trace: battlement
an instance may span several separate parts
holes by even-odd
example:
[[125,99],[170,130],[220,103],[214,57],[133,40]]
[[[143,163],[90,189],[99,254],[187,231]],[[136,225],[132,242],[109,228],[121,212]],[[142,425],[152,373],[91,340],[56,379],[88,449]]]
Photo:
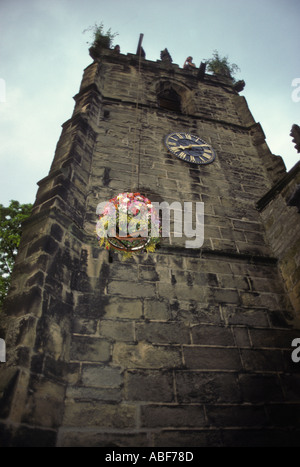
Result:
[[159,59],[155,61],[149,60],[144,57],[139,57],[139,55],[131,53],[123,54],[110,49],[102,49],[98,50],[94,48],[89,49],[90,54],[94,61],[101,62],[102,57],[107,61],[116,62],[136,67],[140,66],[144,69],[154,69],[167,72],[171,75],[176,75],[177,73],[187,79],[203,81],[204,80],[216,85],[224,85],[232,88],[238,92],[240,92],[244,89],[245,83],[242,81],[236,82],[231,78],[221,75],[217,75],[205,73],[206,64],[202,62],[200,63],[199,67],[185,69],[169,60],[165,60]]

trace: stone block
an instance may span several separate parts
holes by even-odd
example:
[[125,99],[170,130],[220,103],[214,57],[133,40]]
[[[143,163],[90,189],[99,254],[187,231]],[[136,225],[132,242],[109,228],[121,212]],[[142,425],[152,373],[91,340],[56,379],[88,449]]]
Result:
[[262,402],[266,403],[270,402],[283,401],[283,395],[279,379],[277,375],[249,374],[239,374],[239,380],[244,403],[245,402],[257,403]]
[[127,429],[136,427],[136,408],[134,405],[126,404],[108,404],[96,402],[86,402],[82,401],[78,402],[67,401],[64,414],[64,425],[72,427],[104,427],[107,429]]
[[132,322],[117,320],[101,320],[99,327],[99,334],[103,337],[113,341],[128,342],[132,342],[135,340],[134,331],[134,325]]
[[195,447],[195,448],[211,446],[210,447],[222,447],[222,435],[220,430],[207,430],[203,429],[197,430],[190,429],[188,430],[181,429],[183,430],[162,430],[154,434],[154,447],[172,447],[176,449],[179,448]]
[[215,301],[216,303],[225,304],[234,304],[239,305],[240,303],[240,297],[238,291],[229,289],[215,288],[213,289],[212,290],[212,296],[211,301]]
[[256,307],[261,308],[265,308],[269,310],[276,310],[281,307],[278,302],[280,301],[281,297],[271,293],[245,292],[241,291],[240,296],[240,302],[239,304],[245,307],[254,308]]
[[234,346],[234,341],[232,332],[231,328],[222,326],[213,326],[197,325],[192,327],[192,336],[193,344],[200,345],[228,346]]
[[204,410],[202,405],[195,405],[191,406],[185,405],[177,406],[168,405],[159,405],[149,405],[141,407],[141,423],[142,427],[153,428],[163,427],[166,428],[189,427],[198,428],[206,425]]
[[244,367],[246,371],[255,371],[257,372],[262,371],[266,372],[267,371],[273,372],[284,371],[284,364],[282,354],[280,350],[252,349],[241,349],[241,357]]
[[241,220],[233,220],[233,226],[235,229],[245,231],[257,233],[258,232],[263,232],[263,228],[261,224],[257,222],[249,222]]
[[66,393],[66,398],[68,398],[77,401],[92,401],[113,402],[121,402],[122,398],[122,392],[120,388],[100,388],[77,386],[68,386]]
[[240,370],[242,366],[238,349],[222,347],[218,348],[214,347],[185,346],[183,348],[184,361],[187,368],[203,370],[229,370],[236,371]]
[[251,345],[249,333],[248,328],[240,327],[234,327],[232,330],[234,337],[235,342],[237,347],[251,347]]
[[145,299],[144,302],[144,311],[145,319],[152,320],[156,320],[167,321],[171,316],[169,305],[168,301],[158,300]]
[[284,374],[280,375],[280,379],[284,394],[286,400],[292,402],[294,402],[299,401],[300,385],[300,375],[299,373],[296,373],[292,374]]
[[223,288],[232,288],[234,284],[236,289],[241,290],[249,291],[250,287],[250,285],[247,276],[229,275],[230,274],[224,275],[219,274],[218,276],[220,285]]
[[27,257],[28,257],[41,251],[48,254],[52,255],[56,252],[58,247],[58,243],[49,235],[47,235],[37,240],[28,247],[27,253]]
[[1,375],[0,382],[0,413],[1,419],[5,419],[9,416],[11,404],[14,397],[15,391],[17,387],[18,379],[20,372],[20,370],[15,367],[8,367],[7,365],[3,366],[1,363],[0,374]]
[[191,286],[195,286],[202,287],[200,286],[218,287],[219,283],[218,284],[218,279],[216,274],[208,273],[175,270],[170,271],[171,278],[171,282],[175,284],[176,283]]
[[30,346],[30,343],[35,339],[37,320],[37,318],[31,315],[26,315],[19,318],[13,319],[10,320],[6,335],[6,341],[9,342],[9,347],[11,348],[22,345],[25,346]]
[[189,301],[185,300],[181,300],[173,299],[170,303],[171,314],[172,320],[178,320],[193,324],[198,323],[207,323],[220,324],[222,320],[219,306],[216,306],[205,303],[192,300]]
[[124,382],[125,380],[125,392],[126,396],[125,399],[129,401],[138,401],[161,402],[172,402],[174,399],[173,376],[171,371],[155,370],[130,370],[126,372]]
[[291,344],[293,339],[299,337],[299,331],[295,330],[293,331],[289,330],[257,329],[250,329],[250,336],[252,343],[254,347],[291,349]]
[[158,288],[158,293],[159,297],[164,299],[172,297],[173,299],[184,300],[189,296],[189,299],[206,303],[211,299],[212,295],[212,291],[207,287],[188,286],[181,284],[174,284],[160,283],[157,284]]
[[43,300],[43,293],[41,288],[37,286],[33,286],[30,290],[26,291],[22,294],[12,295],[8,296],[3,306],[3,310],[14,310],[16,316],[22,316],[30,313],[31,315],[40,316],[42,312]]
[[236,244],[238,252],[244,255],[245,255],[265,256],[266,257],[270,255],[270,250],[268,246],[265,246],[261,244],[257,244],[237,241]]
[[263,426],[267,424],[267,417],[263,405],[253,406],[245,406],[237,405],[229,406],[219,405],[206,405],[206,410],[208,422],[211,426],[218,427],[238,427],[236,426],[245,427],[250,427]]
[[285,427],[285,428],[290,427],[291,430],[295,429],[300,427],[300,404],[292,403],[294,404],[273,403],[275,404],[266,404],[266,412],[272,426]]
[[[220,237],[224,239],[229,239],[229,240],[245,242],[245,237],[244,232],[227,228],[221,228],[220,231],[220,235],[214,238],[220,238]],[[207,229],[205,229],[205,232],[207,232]]]
[[176,381],[176,390],[177,398],[179,403],[202,403],[225,402],[237,402],[241,401],[241,396],[238,381],[237,374],[229,372],[217,372],[185,371],[176,371],[175,375]]
[[60,447],[89,447],[106,448],[110,446],[121,448],[130,447],[136,448],[137,447],[147,447],[149,442],[147,433],[125,433],[123,432],[105,433],[100,429],[99,431],[90,429],[89,432],[78,431],[74,428],[73,430],[63,431],[60,433],[57,445]]
[[128,267],[128,265],[117,262],[113,262],[110,266],[109,270],[109,274],[110,278],[115,280],[116,281],[129,281],[133,283],[134,284],[136,284],[138,280],[138,268],[132,267]]
[[108,285],[107,290],[108,294],[115,295],[121,295],[125,297],[138,298],[150,298],[155,296],[156,291],[155,284],[151,283],[137,283],[126,281],[111,281]]
[[224,305],[222,308],[222,312],[225,318],[225,322],[230,325],[239,325],[254,326],[269,327],[268,313],[266,309],[262,309],[246,308],[237,307],[230,305]]
[[181,347],[175,346],[150,345],[144,342],[141,342],[136,345],[121,343],[115,343],[113,350],[113,363],[124,368],[132,369],[137,368],[153,369],[181,367],[182,365]]
[[70,359],[74,361],[104,362],[109,362],[111,355],[111,344],[107,340],[99,338],[86,336],[73,336],[71,348]]
[[211,239],[211,242],[213,250],[221,251],[226,252],[231,252],[236,253],[237,251],[237,247],[235,242],[231,240],[223,239]]
[[106,388],[118,388],[122,385],[123,378],[121,374],[120,369],[113,367],[96,364],[82,364],[82,373],[81,377],[82,385],[89,387]]
[[139,279],[142,280],[154,282],[159,280],[158,274],[155,268],[151,266],[141,266],[140,264],[139,269]]
[[80,319],[79,317],[74,319],[74,322],[72,331],[77,334],[88,334],[92,335],[96,333],[97,327],[97,320],[81,318]]
[[53,223],[51,227],[50,235],[56,240],[59,242],[62,240],[63,234],[64,232],[62,228],[59,224],[55,223]]
[[22,421],[26,424],[50,428],[55,428],[60,426],[62,420],[64,396],[65,390],[64,385],[51,381],[46,378],[33,376],[30,381],[29,388],[29,396],[27,401],[25,410],[22,417]]
[[158,322],[138,323],[136,325],[136,339],[139,341],[144,341],[155,344],[190,344],[190,332],[188,327],[184,323],[176,322],[170,322],[165,323]]
[[142,299],[128,298],[124,297],[123,296],[121,300],[117,297],[112,296],[107,298],[107,304],[104,305],[102,311],[105,319],[113,319],[117,318],[124,319],[141,319],[143,315],[143,303]]

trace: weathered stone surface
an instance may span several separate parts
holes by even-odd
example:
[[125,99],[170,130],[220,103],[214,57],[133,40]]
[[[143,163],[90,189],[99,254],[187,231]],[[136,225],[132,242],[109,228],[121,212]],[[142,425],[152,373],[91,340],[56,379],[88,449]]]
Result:
[[29,387],[30,396],[23,415],[22,418],[22,422],[29,425],[39,426],[51,428],[57,428],[62,423],[63,409],[63,399],[65,390],[63,386],[52,381],[50,381],[45,378],[39,381],[37,377],[33,377]]
[[234,340],[233,335],[231,329],[223,326],[212,326],[198,325],[192,327],[192,336],[193,344],[208,345],[234,346]]
[[190,332],[188,327],[182,323],[174,322],[170,322],[164,323],[145,323],[137,324],[136,329],[136,336],[138,341],[144,341],[156,344],[186,344],[190,343]]
[[109,446],[117,448],[131,447],[136,448],[137,446],[142,447],[147,447],[149,442],[147,433],[124,433],[122,432],[106,433],[100,430],[94,429],[95,430],[90,429],[88,433],[87,432],[77,431],[75,427],[73,430],[62,431],[59,437],[57,444],[58,447],[99,447],[106,448]]
[[66,404],[64,415],[64,426],[72,426],[79,427],[83,426],[90,427],[98,427],[115,428],[119,429],[124,428],[132,428],[136,426],[136,408],[134,405],[124,404],[114,405],[116,404],[110,404],[91,402],[71,402],[71,401]]
[[200,402],[204,403],[221,402],[241,402],[241,396],[237,382],[237,373],[192,371],[176,371],[176,385],[178,402],[183,403],[187,403]]
[[173,375],[171,371],[145,370],[130,370],[126,373],[125,380],[125,391],[127,400],[158,402],[172,402],[174,398]]
[[263,406],[260,405],[256,406],[255,405],[249,406],[231,406],[217,405],[217,404],[213,406],[209,405],[206,406],[207,410],[208,423],[212,426],[218,427],[222,426],[231,427],[229,426],[236,427],[241,426],[245,427],[258,426],[264,426],[267,422],[267,417]]
[[294,203],[290,203],[290,199],[300,183],[300,162],[293,167],[293,169],[284,177],[260,200],[258,205],[261,210],[261,214],[266,228],[266,232],[268,240],[276,256],[279,260],[279,265],[290,300],[296,312],[300,311],[300,258],[299,254],[300,246],[300,232],[299,211]]
[[157,447],[167,447],[180,448],[193,447],[197,448],[210,446],[219,447],[223,445],[220,430],[207,430],[203,429],[197,430],[191,430],[193,429],[185,430],[186,429],[177,430],[171,429],[173,430],[163,430],[158,433],[154,433],[154,445]]
[[280,382],[277,375],[246,374],[241,374],[239,377],[244,402],[258,402],[269,401],[267,402],[282,401],[283,399],[283,393],[281,387]]
[[140,299],[132,298],[132,299],[124,297],[120,300],[119,298],[115,297],[109,297],[107,303],[103,307],[102,312],[103,310],[103,316],[107,319],[118,319],[116,318],[125,319],[140,319],[143,314],[143,301]]
[[242,366],[238,349],[234,348],[221,347],[217,347],[185,346],[183,349],[185,363],[188,368],[195,369],[218,370],[230,370],[234,371],[241,370]]
[[99,338],[94,337],[80,336],[74,336],[73,338],[70,356],[71,360],[97,362],[107,362],[110,358],[110,353],[111,345],[107,340]]
[[113,350],[113,363],[125,368],[147,368],[151,369],[162,368],[174,368],[182,365],[182,361],[181,350],[179,346],[172,346],[152,345],[144,342],[140,342],[136,345],[126,344],[120,343],[115,343]]
[[[281,158],[273,155],[267,146],[262,128],[253,118],[244,97],[239,96],[231,80],[205,74],[198,80],[198,71],[188,73],[172,63],[152,62],[143,58],[139,68],[138,56],[117,54],[107,50],[99,52],[95,61],[85,70],[72,117],[64,124],[49,175],[41,180],[32,216],[25,226],[10,293],[4,307],[5,316],[0,328],[0,337],[6,339],[8,362],[0,364],[0,382],[1,444],[9,446],[65,446],[168,447],[296,445],[299,410],[299,366],[291,358],[291,341],[300,336],[296,318],[299,311],[299,215],[295,195],[299,177],[299,165],[286,175]],[[140,254],[123,263],[118,253],[100,249],[95,234],[97,204],[126,191],[139,191],[155,201],[204,203],[204,242],[200,248],[186,248],[186,230],[181,238],[175,235],[172,214],[170,238],[164,238],[155,254]],[[211,144],[217,153],[213,164],[198,166],[171,156],[164,147],[164,137],[171,132],[193,133]],[[160,93],[172,89],[178,94],[181,112],[162,107]]]
[[198,406],[197,405],[189,406],[181,405],[180,407],[176,406],[158,405],[149,405],[141,407],[141,419],[143,427],[175,427],[173,428],[182,427],[191,427],[196,428],[205,425],[205,417],[202,405]]

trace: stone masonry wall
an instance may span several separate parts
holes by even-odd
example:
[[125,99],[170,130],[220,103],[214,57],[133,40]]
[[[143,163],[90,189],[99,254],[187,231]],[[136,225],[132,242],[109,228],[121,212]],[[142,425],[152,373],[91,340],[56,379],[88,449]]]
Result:
[[300,249],[300,201],[299,197],[300,175],[300,165],[298,162],[290,171],[274,188],[263,197],[259,204],[266,229],[267,237],[276,257],[279,259],[279,267],[291,302],[296,312],[300,313],[300,257],[299,253]]
[[[289,299],[277,265],[277,257],[266,239],[264,225],[255,204],[285,173],[282,160],[270,152],[259,124],[255,123],[244,98],[238,95],[231,82],[206,75],[204,81],[178,67],[142,60],[140,76],[136,55],[116,55],[108,51],[85,70],[72,117],[64,125],[49,174],[40,183],[32,217],[27,223],[15,269],[12,287],[5,308],[6,319],[2,324],[1,334],[6,329],[8,361],[0,366],[0,420],[1,442],[4,446],[156,446],[169,447],[214,446],[296,446],[299,434],[299,365],[291,360],[291,342],[300,332],[295,323],[295,310]],[[121,192],[138,189],[154,201],[205,202],[205,240],[201,249],[185,249],[185,237],[164,238],[157,253],[137,256],[124,262],[118,255],[99,248],[95,235],[96,205]],[[202,167],[190,165],[168,154],[163,144],[163,137],[174,130],[195,133],[216,148],[217,158],[213,163]],[[182,97],[183,111],[180,115],[158,107],[157,94],[162,82],[173,85]]]
[[[113,263],[105,263],[103,274],[94,278],[104,292],[95,302],[93,293],[78,293],[71,351],[71,358],[63,421],[58,438],[58,446],[149,446],[172,447],[196,446],[297,445],[299,433],[296,428],[299,417],[299,373],[297,365],[291,361],[291,340],[300,333],[290,330],[282,306],[283,290],[279,288],[280,279],[273,263],[257,264],[245,259],[213,255],[209,252],[189,255],[185,252],[166,251],[149,257],[130,260],[125,264],[114,258]],[[97,264],[99,260],[88,255],[89,261]]]

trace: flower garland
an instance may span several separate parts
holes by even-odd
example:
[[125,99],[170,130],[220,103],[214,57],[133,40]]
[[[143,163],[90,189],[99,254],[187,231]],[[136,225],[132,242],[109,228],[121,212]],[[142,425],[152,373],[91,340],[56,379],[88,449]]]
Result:
[[161,235],[161,227],[158,214],[150,200],[139,193],[129,193],[121,193],[107,202],[99,216],[96,228],[97,238],[101,247],[104,245],[106,249],[115,249],[121,252],[126,258],[132,256],[132,254],[143,251],[154,252],[157,244]]

